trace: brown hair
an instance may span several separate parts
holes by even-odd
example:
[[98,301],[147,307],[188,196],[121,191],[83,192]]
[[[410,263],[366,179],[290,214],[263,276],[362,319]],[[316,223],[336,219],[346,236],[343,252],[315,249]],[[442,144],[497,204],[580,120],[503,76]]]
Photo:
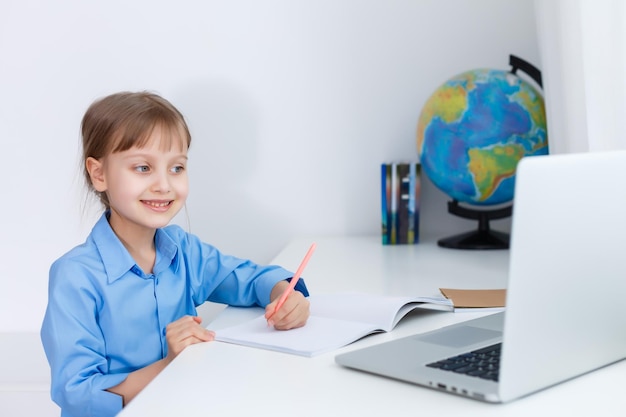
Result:
[[191,136],[187,125],[182,114],[167,100],[153,93],[145,92],[121,92],[101,98],[92,103],[83,117],[81,127],[83,151],[82,155],[83,171],[87,186],[90,190],[96,192],[105,208],[110,208],[106,193],[97,193],[94,189],[85,166],[87,158],[92,157],[99,160],[112,153],[121,152],[134,147],[140,148],[146,145],[154,129],[158,127],[164,132],[164,140],[161,145],[169,149],[176,140],[185,141],[188,148],[191,142]]

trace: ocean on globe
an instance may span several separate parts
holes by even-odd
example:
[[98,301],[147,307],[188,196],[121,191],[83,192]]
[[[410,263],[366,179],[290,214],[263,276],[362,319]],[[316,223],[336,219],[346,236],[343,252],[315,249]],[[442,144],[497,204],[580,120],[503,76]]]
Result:
[[487,69],[479,69],[465,72],[450,79],[437,89],[424,105],[419,118],[417,132],[417,149],[423,171],[436,186],[454,200],[474,205],[495,205],[510,202],[514,195],[514,182],[517,163],[522,157],[547,154],[548,148],[545,108],[543,97],[531,84],[509,71]]

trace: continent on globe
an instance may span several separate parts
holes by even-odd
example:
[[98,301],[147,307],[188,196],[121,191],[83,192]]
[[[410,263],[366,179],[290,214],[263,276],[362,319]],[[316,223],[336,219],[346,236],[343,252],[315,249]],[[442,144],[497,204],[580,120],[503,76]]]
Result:
[[424,105],[419,118],[417,132],[417,149],[423,171],[438,188],[456,201],[476,205],[495,205],[510,202],[513,198],[516,165],[523,156],[548,154],[547,128],[544,101],[542,96],[533,85],[509,71],[490,69],[477,69],[462,73],[448,80],[436,90]]
[[474,177],[474,181],[478,190],[479,200],[484,200],[492,196],[497,188],[502,182],[505,179],[514,177],[518,161],[524,156],[525,152],[521,146],[513,144],[507,145],[496,145],[492,148],[485,150],[486,149],[473,148],[468,150],[469,157],[468,168],[470,172]]

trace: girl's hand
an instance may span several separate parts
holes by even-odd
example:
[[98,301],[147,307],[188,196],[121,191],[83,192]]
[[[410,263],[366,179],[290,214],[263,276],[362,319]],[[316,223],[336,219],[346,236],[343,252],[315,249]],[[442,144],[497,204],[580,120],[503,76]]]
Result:
[[265,307],[265,318],[272,318],[267,322],[279,330],[286,330],[301,327],[305,325],[308,319],[310,306],[309,300],[299,291],[292,291],[289,295],[280,309],[274,313],[276,305],[283,292],[288,286],[288,281],[281,281],[274,286],[271,295],[272,302]]
[[185,316],[167,325],[166,330],[166,337],[168,348],[168,353],[166,359],[168,363],[172,360],[185,348],[190,345],[202,342],[212,341],[215,337],[215,333],[206,329],[200,325],[202,319],[197,316]]

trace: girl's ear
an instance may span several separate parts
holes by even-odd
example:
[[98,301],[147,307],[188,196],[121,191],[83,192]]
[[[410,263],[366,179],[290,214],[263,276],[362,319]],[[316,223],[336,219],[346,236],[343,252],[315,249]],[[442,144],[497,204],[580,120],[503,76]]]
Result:
[[104,192],[107,188],[104,173],[102,161],[96,159],[92,157],[88,157],[85,162],[86,169],[90,177],[92,185],[96,191],[100,192]]

